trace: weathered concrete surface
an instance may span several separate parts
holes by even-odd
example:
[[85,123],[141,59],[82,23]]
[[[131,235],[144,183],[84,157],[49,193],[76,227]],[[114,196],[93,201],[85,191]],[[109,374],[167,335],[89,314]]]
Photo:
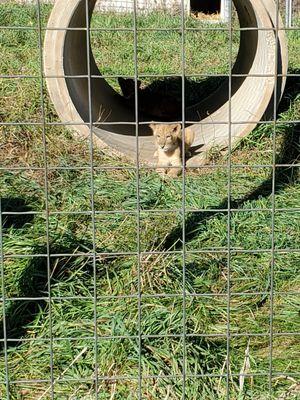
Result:
[[[230,140],[232,145],[251,131],[261,119],[272,118],[276,106],[282,94],[285,83],[285,77],[275,77],[275,73],[286,75],[288,60],[286,40],[284,31],[280,29],[276,46],[276,35],[273,28],[276,24],[276,8],[274,0],[234,0],[241,27],[246,29],[241,31],[240,50],[232,70],[231,89],[228,90],[229,82],[225,82],[218,90],[200,103],[186,110],[186,120],[190,122],[196,134],[194,148],[198,149],[194,157],[187,161],[190,166],[205,162],[207,152],[211,147],[226,148]],[[89,121],[89,90],[88,79],[77,77],[88,74],[87,53],[90,59],[91,74],[96,77],[91,79],[91,111],[93,123],[99,121],[98,127],[93,127],[93,132],[99,144],[109,146],[107,151],[114,151],[135,158],[137,145],[134,122],[135,118],[134,113],[127,108],[123,98],[114,91],[101,76],[94,59],[91,49],[87,52],[87,39],[85,30],[65,30],[69,28],[80,28],[86,26],[85,7],[85,0],[57,0],[49,20],[44,44],[44,66],[49,94],[62,121],[73,125],[74,130],[79,134],[86,137],[90,136]],[[153,159],[154,147],[153,140],[146,126],[139,126],[139,157],[141,161],[151,163]],[[90,16],[95,4],[95,0],[89,0]],[[144,116],[140,120],[148,121],[150,117]],[[122,126],[117,122],[125,122]],[[283,26],[280,18],[279,25]],[[274,108],[274,97],[276,102]]]

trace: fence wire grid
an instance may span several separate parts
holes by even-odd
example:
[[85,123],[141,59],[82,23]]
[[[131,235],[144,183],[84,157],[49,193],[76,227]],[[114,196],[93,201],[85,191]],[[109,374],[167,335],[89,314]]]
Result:
[[[132,73],[126,73],[128,49],[121,53],[116,69],[108,67],[101,76],[93,75],[90,52],[81,56],[87,64],[87,75],[47,76],[44,71],[43,50],[45,31],[60,29],[46,27],[51,8],[38,0],[29,5],[7,2],[0,3],[1,50],[4,56],[1,64],[0,161],[1,192],[0,215],[1,293],[2,312],[0,398],[8,399],[296,399],[300,397],[299,362],[300,358],[299,281],[300,254],[299,235],[299,132],[300,114],[299,91],[299,18],[293,14],[293,25],[285,15],[284,1],[276,0],[276,23],[270,31],[275,35],[275,60],[273,74],[253,74],[257,78],[274,78],[274,98],[278,98],[278,77],[287,78],[286,88],[279,106],[273,100],[272,117],[252,122],[255,130],[237,144],[232,139],[232,127],[250,123],[232,119],[231,107],[233,80],[248,77],[233,70],[239,33],[261,29],[239,27],[233,2],[229,2],[229,22],[200,22],[190,14],[185,1],[181,0],[179,13],[170,15],[179,26],[159,26],[166,22],[160,15],[157,26],[146,26],[147,13],[139,14],[137,0],[133,4],[130,26],[126,15],[105,14],[105,27],[90,19],[90,2],[85,0],[85,27],[67,30],[86,30],[86,47],[96,52],[94,34],[113,43],[107,65],[114,62],[113,47],[132,40]],[[185,164],[185,141],[182,150],[183,164],[181,177],[164,181],[155,171],[155,167],[140,161],[140,128],[154,121],[140,120],[139,79],[146,85],[175,77],[180,84],[176,88],[181,104],[180,118],[163,123],[181,123],[185,137],[185,127],[191,123],[200,126],[204,122],[186,119],[187,100],[191,82],[226,78],[228,85],[228,118],[224,121],[210,121],[212,126],[227,125],[228,143],[226,153],[211,147],[207,163]],[[134,121],[114,121],[114,125],[134,126],[135,161],[96,146],[94,130],[99,124],[93,116],[93,79],[106,79],[113,87],[120,76],[134,80]],[[52,78],[88,80],[88,121],[61,122],[53,110],[44,81]],[[176,63],[181,72],[169,73],[156,61],[168,48],[158,55],[151,52],[152,33],[161,47],[168,34],[178,36]],[[188,36],[192,33],[208,35],[202,71],[188,72],[191,53]],[[286,31],[289,41],[290,64],[287,75],[278,72],[279,31]],[[218,55],[209,53],[209,48],[220,39],[218,34],[227,36],[222,46],[228,46],[223,59],[226,70],[208,70]],[[90,136],[84,140],[68,132],[76,125],[88,126]],[[154,67],[139,71],[140,55],[144,50],[147,54],[143,65],[153,63]],[[12,47],[21,45],[30,53],[10,53]],[[29,40],[31,33],[37,39],[36,48]],[[20,88],[24,80],[27,84],[24,96]],[[37,90],[34,97],[30,91],[35,85]],[[142,44],[140,35],[149,35]],[[280,27],[280,16],[287,23]],[[15,69],[13,61],[20,58]],[[104,120],[101,125],[112,125]]]

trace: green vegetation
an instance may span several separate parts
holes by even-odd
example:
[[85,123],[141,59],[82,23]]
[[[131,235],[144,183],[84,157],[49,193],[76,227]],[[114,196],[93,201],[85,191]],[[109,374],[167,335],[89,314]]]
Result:
[[[276,163],[285,165],[299,162],[299,125],[288,121],[300,119],[299,77],[290,77],[280,107],[275,142],[273,125],[261,124],[235,150],[232,156],[231,201],[230,244],[232,249],[229,268],[228,261],[227,212],[228,172],[225,159],[213,154],[214,165],[186,173],[186,212],[185,315],[183,311],[182,214],[182,179],[163,181],[154,171],[140,171],[140,251],[160,251],[152,256],[144,252],[139,261],[133,253],[137,251],[136,174],[132,163],[120,158],[108,156],[98,149],[94,151],[95,166],[125,166],[117,170],[96,169],[92,182],[89,169],[90,153],[87,141],[74,140],[70,132],[63,126],[46,125],[46,155],[43,149],[43,133],[41,127],[23,123],[41,121],[40,68],[37,30],[1,30],[0,34],[0,75],[23,74],[37,77],[24,79],[2,79],[0,87],[0,121],[23,122],[20,126],[0,126],[0,167],[0,189],[2,216],[4,287],[8,347],[7,352],[11,399],[33,400],[50,398],[51,364],[53,368],[54,399],[95,399],[94,370],[97,362],[99,376],[111,378],[98,380],[99,399],[137,400],[139,367],[143,373],[142,398],[179,400],[182,396],[183,357],[186,356],[186,399],[226,399],[226,379],[213,376],[226,373],[227,339],[227,311],[230,306],[230,356],[229,387],[231,399],[269,399],[270,327],[270,289],[275,289],[273,312],[273,398],[298,399],[300,394],[298,381],[300,342],[295,332],[300,332],[299,305],[300,274],[300,204],[299,167],[277,166],[273,200],[272,193],[272,167],[256,167],[272,163],[274,141],[276,146]],[[191,73],[226,73],[229,45],[226,31],[194,33],[187,41],[187,60]],[[180,37],[176,32],[148,34],[141,32],[139,50],[141,73],[178,73]],[[132,75],[132,44],[129,33],[114,33],[113,56],[109,65],[101,64],[101,54],[111,53],[111,33],[97,32],[92,37],[95,54],[102,71],[108,74]],[[36,27],[37,18],[35,7],[0,4],[0,25]],[[151,13],[138,20],[139,27],[173,27],[180,22],[178,17]],[[299,73],[300,32],[292,30],[289,34],[290,73]],[[131,20],[129,16],[97,15],[92,19],[95,27],[128,27]],[[0,398],[6,398],[4,345],[1,341],[0,372]],[[44,88],[46,121],[58,120]],[[90,213],[92,183],[94,188],[95,220]],[[51,7],[42,6],[42,23],[44,27]],[[45,197],[45,160],[48,165],[48,193]],[[255,375],[241,383],[238,376],[241,372]],[[276,250],[274,264],[270,254],[273,234]],[[49,233],[51,257],[47,261],[47,237]],[[140,316],[137,295],[140,286],[142,293]],[[9,215],[9,211],[26,211],[27,215]],[[191,18],[186,22],[195,26],[204,24]],[[273,222],[271,210],[274,200],[277,210]],[[232,295],[228,305],[228,276]],[[187,337],[184,342],[182,335],[184,319]],[[143,336],[140,350],[138,338],[139,329]],[[23,380],[40,380],[34,383],[16,383]],[[239,40],[235,37],[234,47],[236,55]],[[45,212],[46,204],[51,212],[47,220]],[[95,318],[98,340],[95,347]],[[126,253],[118,256],[108,255],[112,252]],[[97,256],[93,259],[93,239]],[[176,250],[179,254],[168,254],[167,250]],[[68,166],[74,169],[54,169]],[[14,167],[26,167],[22,172]]]

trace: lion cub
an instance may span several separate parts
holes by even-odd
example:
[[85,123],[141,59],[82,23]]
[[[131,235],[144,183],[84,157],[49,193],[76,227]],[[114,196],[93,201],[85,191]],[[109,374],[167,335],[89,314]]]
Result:
[[[174,177],[178,176],[182,171],[182,130],[180,124],[150,124],[150,128],[152,129],[156,144],[157,150],[154,155],[158,157],[157,166],[157,172],[163,175]],[[189,153],[189,149],[194,141],[194,132],[189,128],[185,128],[185,152],[188,157]],[[179,168],[172,168],[168,169],[170,166]]]

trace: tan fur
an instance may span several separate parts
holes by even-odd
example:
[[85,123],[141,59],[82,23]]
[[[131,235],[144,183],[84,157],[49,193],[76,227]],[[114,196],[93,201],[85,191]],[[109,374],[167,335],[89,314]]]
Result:
[[[154,156],[158,156],[157,167],[157,172],[163,175],[166,175],[174,177],[178,176],[182,171],[182,130],[180,124],[150,124],[150,128],[152,129],[156,144],[157,150]],[[189,150],[194,140],[194,132],[189,128],[185,128],[185,154],[189,155]],[[179,168],[167,168],[171,166]]]

